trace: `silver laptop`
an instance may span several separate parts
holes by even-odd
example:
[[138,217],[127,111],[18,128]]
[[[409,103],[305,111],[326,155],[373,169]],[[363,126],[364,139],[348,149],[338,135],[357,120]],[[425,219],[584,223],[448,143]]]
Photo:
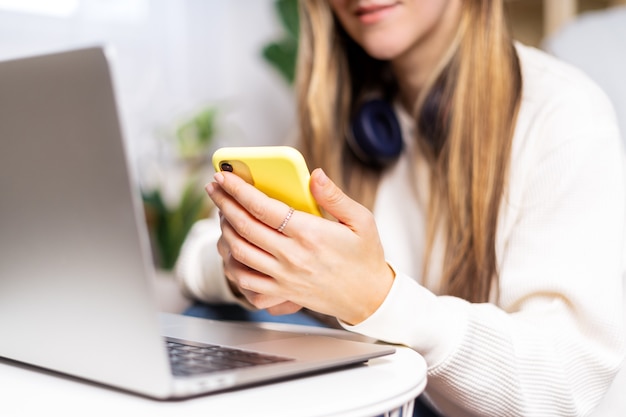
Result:
[[[107,59],[101,47],[97,47],[0,62],[0,356],[2,361],[24,363],[155,398],[180,398],[356,364],[395,351],[391,347],[317,335],[284,332],[241,324],[220,322],[158,312],[153,287],[153,264],[139,195],[128,168]],[[224,357],[235,357],[235,369],[228,368],[230,361],[204,360],[208,354],[217,350]]]

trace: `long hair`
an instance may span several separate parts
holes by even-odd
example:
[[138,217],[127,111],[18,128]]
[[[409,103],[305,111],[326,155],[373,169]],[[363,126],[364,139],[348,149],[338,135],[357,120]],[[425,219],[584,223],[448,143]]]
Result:
[[[427,86],[422,91],[415,108],[416,140],[430,168],[430,195],[428,213],[424,274],[428,274],[435,238],[441,232],[445,246],[441,292],[475,302],[487,302],[498,275],[495,248],[495,241],[499,209],[506,186],[512,141],[521,95],[521,73],[517,55],[505,21],[502,0],[463,0],[462,20],[456,41]],[[389,63],[371,58],[344,32],[326,1],[300,0],[300,40],[296,82],[301,149],[312,166],[321,166],[351,197],[372,208],[382,169],[362,164],[347,147],[346,134],[351,116],[363,98],[373,92],[392,98],[397,91],[397,86],[392,76]]]

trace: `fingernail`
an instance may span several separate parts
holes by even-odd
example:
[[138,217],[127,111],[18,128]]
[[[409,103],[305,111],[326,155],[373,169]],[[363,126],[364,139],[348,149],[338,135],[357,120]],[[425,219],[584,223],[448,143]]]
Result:
[[223,184],[224,180],[224,177],[222,173],[220,172],[216,172],[214,176],[215,181],[220,184]]
[[327,184],[329,180],[324,171],[320,167],[316,180],[318,184],[323,186]]
[[205,188],[205,190],[210,196],[213,193],[215,185],[214,184],[216,183],[211,182],[209,183],[207,183],[204,188]]

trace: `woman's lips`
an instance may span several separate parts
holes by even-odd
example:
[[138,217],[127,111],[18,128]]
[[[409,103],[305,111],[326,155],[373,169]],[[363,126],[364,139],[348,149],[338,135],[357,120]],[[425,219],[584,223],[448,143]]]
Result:
[[396,6],[395,2],[394,4],[393,4],[362,6],[356,10],[356,14],[360,21],[365,24],[371,24],[376,23],[380,21],[386,17]]

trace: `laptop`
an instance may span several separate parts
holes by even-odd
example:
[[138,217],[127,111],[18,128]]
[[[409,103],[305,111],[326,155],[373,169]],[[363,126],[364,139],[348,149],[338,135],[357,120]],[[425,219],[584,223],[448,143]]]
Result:
[[[26,364],[154,398],[183,398],[355,365],[395,351],[392,347],[306,332],[287,332],[244,323],[222,322],[158,312],[153,285],[154,268],[140,197],[131,176],[120,125],[108,62],[103,47],[92,47],[0,62],[0,336],[0,359]],[[205,360],[214,350],[235,358],[236,367],[232,370],[226,360]]]

